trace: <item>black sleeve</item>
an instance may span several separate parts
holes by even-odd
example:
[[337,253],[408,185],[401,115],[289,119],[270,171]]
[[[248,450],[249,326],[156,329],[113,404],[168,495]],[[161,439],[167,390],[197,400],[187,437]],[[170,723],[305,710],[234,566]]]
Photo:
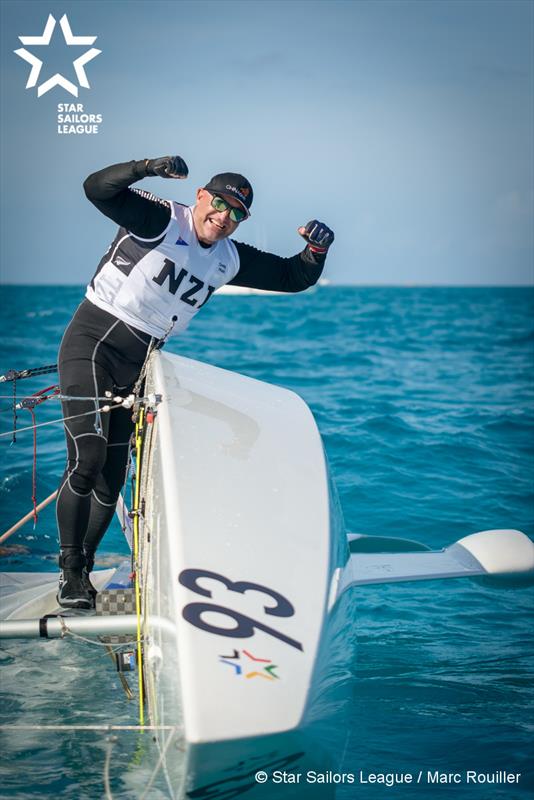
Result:
[[299,254],[286,258],[262,251],[243,243],[232,240],[238,251],[240,262],[240,270],[230,284],[268,290],[286,292],[297,292],[305,290],[316,283],[322,272],[325,260],[325,254],[315,254],[307,247]]
[[84,182],[84,188],[87,198],[104,214],[120,226],[140,237],[147,239],[156,238],[167,228],[171,215],[171,207],[169,202],[144,191],[127,188],[133,183],[147,176],[145,161],[131,161],[110,166],[90,175]]

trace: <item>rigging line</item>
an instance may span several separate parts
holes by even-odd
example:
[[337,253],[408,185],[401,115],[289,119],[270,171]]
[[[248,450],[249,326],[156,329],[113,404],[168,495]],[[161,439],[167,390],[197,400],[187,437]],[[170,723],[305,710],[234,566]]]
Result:
[[107,743],[105,760],[104,765],[103,777],[106,800],[113,800],[110,783],[110,770],[111,756],[114,744],[117,740],[116,736],[112,735],[107,737]]
[[[120,395],[106,397],[94,396],[78,396],[64,395],[56,392],[47,396],[38,398],[36,402],[32,402],[37,398],[33,395],[22,396],[16,404],[16,410],[27,408],[31,405],[38,405],[47,400],[56,399],[60,401],[100,401],[108,403],[111,399],[113,400]],[[161,398],[160,396],[149,397],[140,397],[135,399],[134,403],[146,402],[151,403],[158,403]],[[0,409],[0,412],[5,412],[13,410],[13,396],[0,395],[0,399],[10,399],[12,402],[9,406]],[[121,402],[130,399],[121,397]]]
[[[53,387],[49,387],[34,394],[20,397],[20,401],[15,403],[15,411],[25,409],[35,408],[36,406],[41,404],[47,400],[57,396],[59,393],[59,387],[57,387],[53,393],[49,395],[43,395],[43,391],[48,391],[49,388],[55,388]],[[12,410],[13,402],[10,406],[2,409],[0,409],[3,412]],[[3,400],[7,398],[7,396],[2,396]]]
[[156,346],[158,340],[153,337],[151,338],[140,373],[136,382],[133,389],[133,393],[136,397],[139,396],[142,385],[145,378],[148,361],[152,353]]
[[[142,575],[142,586],[147,586],[149,567],[149,555],[146,551],[149,549],[151,540],[151,530],[149,525],[143,507],[142,522],[143,537],[142,540],[144,551],[142,559],[143,564]],[[142,458],[144,463],[149,464],[152,451],[154,436],[154,427],[157,422],[157,418],[154,412],[150,420],[146,424],[147,430],[145,429]],[[144,618],[147,619],[148,607],[148,592],[143,592],[143,607]],[[145,495],[148,477],[148,471],[145,469],[144,479],[140,489],[143,496]]]
[[37,731],[41,730],[46,731],[104,731],[108,732],[119,731],[168,731],[179,732],[179,727],[175,725],[142,725],[98,724],[8,724],[0,724],[0,730],[9,731]]
[[157,775],[164,764],[165,760],[165,756],[170,745],[175,736],[176,730],[170,731],[170,733],[160,753],[160,755],[143,793],[140,800],[145,800],[152,786]]
[[[122,671],[118,670],[117,673],[122,687],[125,693],[127,700],[132,700],[134,696],[132,691],[125,676]],[[113,648],[108,644],[106,648],[106,652],[110,657],[113,663],[115,663],[115,657],[117,654],[117,650],[113,650]]]
[[[17,405],[17,408],[24,408],[28,409],[33,408],[54,397],[59,396],[60,392],[59,386],[54,387],[48,387],[28,397],[24,397]],[[46,395],[45,392],[50,390],[53,389],[50,395]]]
[[[39,394],[41,393],[31,393],[33,394],[23,395],[19,395],[19,398],[22,400],[34,398]],[[0,399],[12,399],[12,394],[10,395],[0,395]],[[45,390],[41,390],[41,391],[45,391],[48,389],[43,389]],[[52,387],[47,387],[50,388],[54,388]]]
[[153,352],[157,349],[161,349],[172,332],[173,329],[177,320],[177,316],[173,316],[170,324],[163,336],[159,339],[152,336],[149,343],[141,370],[132,392],[137,396],[140,392],[143,382],[145,378],[149,360]]
[[13,409],[13,430],[11,434],[12,436],[12,444],[16,443],[17,419],[17,408],[16,385],[16,377],[14,377],[13,380],[12,405]]
[[27,369],[22,371],[10,370],[3,375],[0,376],[0,382],[5,382],[14,381],[35,376],[42,375],[54,372],[57,372],[57,364],[55,365],[49,365],[41,367]]
[[141,459],[144,440],[145,424],[145,407],[141,405],[138,411],[135,427],[136,471],[136,475],[133,508],[133,556],[135,568],[134,572],[135,602],[137,622],[137,650],[139,697],[139,718],[140,724],[144,724],[144,691],[143,660],[141,621],[141,599],[139,551],[139,522],[140,500]]
[[[42,399],[47,399],[56,398],[60,400],[95,400],[108,401],[112,395],[103,397],[93,395],[89,396],[78,396],[64,395],[59,393],[55,393],[45,398],[38,398],[40,392],[27,395],[19,395],[20,400],[26,400],[35,398]],[[0,399],[12,399],[12,395],[0,395]],[[42,392],[47,391],[45,388]],[[47,388],[53,388],[52,386]]]
[[[180,785],[177,792],[174,791],[168,768],[168,762],[166,759],[161,766],[169,796],[173,800],[176,798],[184,796],[184,784],[187,778],[187,773],[182,774]],[[180,750],[185,755],[184,736],[182,733],[181,742],[176,744],[176,749]],[[161,753],[160,737],[157,735],[153,735],[152,739],[156,744],[158,751]]]
[[37,434],[36,427],[35,410],[32,408],[27,408],[32,417],[33,431],[33,449],[32,472],[32,492],[33,514],[33,525],[34,531],[38,519],[37,504],[36,493],[37,495]]
[[[62,638],[68,635],[75,639],[80,640],[89,644],[102,647],[109,647],[109,643],[93,640],[80,634],[72,632],[65,623],[62,627]],[[118,648],[130,646],[134,646],[137,644],[137,640],[132,640],[123,643],[117,646]]]
[[[95,414],[95,409],[90,411],[66,417],[62,417],[57,419],[22,428],[17,428],[17,433],[56,423],[60,423],[81,417]],[[117,408],[122,408],[122,403],[114,405],[110,405],[108,410],[111,411]],[[12,431],[0,433],[0,438],[12,435]],[[100,407],[99,411],[104,412],[104,407]]]
[[[35,528],[38,518],[38,511],[36,495],[37,493],[37,435],[36,426],[35,407],[54,395],[45,396],[45,392],[49,391],[53,389],[55,394],[59,393],[59,387],[52,385],[35,392],[31,398],[27,398],[23,401],[17,404],[14,397],[14,412],[16,421],[16,409],[24,409],[28,410],[32,417],[33,439],[32,485],[33,520]],[[15,386],[15,380],[13,385]]]

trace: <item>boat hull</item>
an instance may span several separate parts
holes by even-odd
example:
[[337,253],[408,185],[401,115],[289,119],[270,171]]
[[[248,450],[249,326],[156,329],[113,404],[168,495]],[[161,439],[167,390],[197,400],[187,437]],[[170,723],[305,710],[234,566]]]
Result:
[[[321,439],[311,412],[301,399],[290,391],[194,361],[159,352],[151,356],[145,393],[161,395],[156,417],[146,432],[141,473],[141,493],[145,508],[141,547],[141,569],[144,603],[145,677],[151,720],[156,725],[177,725],[179,745],[186,754],[185,767],[166,763],[174,773],[173,786],[187,775],[197,785],[225,774],[248,740],[256,759],[261,742],[267,742],[266,756],[273,752],[272,737],[287,741],[279,758],[295,747],[295,736],[308,737],[307,725],[325,705],[322,687],[328,667],[335,617],[331,610],[337,576],[348,555],[340,509],[331,486]],[[315,764],[319,750],[301,745],[297,752],[313,752]]]

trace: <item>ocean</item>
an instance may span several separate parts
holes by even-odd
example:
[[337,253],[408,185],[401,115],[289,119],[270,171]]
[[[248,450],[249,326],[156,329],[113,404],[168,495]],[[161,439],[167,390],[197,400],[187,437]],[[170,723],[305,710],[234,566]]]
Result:
[[[468,534],[485,529],[516,528],[534,536],[534,384],[534,289],[527,288],[369,288],[330,286],[294,296],[215,296],[183,335],[167,343],[168,350],[295,390],[309,404],[319,427],[341,500],[348,532],[411,538],[438,550]],[[355,782],[338,784],[339,800],[408,800],[448,794],[456,799],[524,800],[534,795],[532,587],[494,588],[467,579],[365,587],[354,590],[344,634],[350,671],[348,717],[333,725],[331,744],[339,752],[339,774],[353,775]],[[140,798],[153,753],[150,738],[127,732],[112,737],[96,732],[32,731],[23,734],[2,730],[1,798],[56,798],[79,800]],[[136,704],[127,702],[105,651],[82,643],[10,641],[1,651],[2,724],[137,724]],[[83,287],[11,286],[2,288],[2,347],[0,373],[54,363],[63,331],[83,295]],[[31,432],[18,432],[16,442],[0,438],[3,530],[31,509],[33,444]],[[3,571],[54,571],[57,547],[54,512],[50,507],[6,542],[0,564]],[[57,488],[65,458],[62,427],[56,423],[37,430],[37,497],[42,500]],[[114,522],[102,545],[99,565],[109,565],[127,552],[119,526]],[[35,391],[55,382],[54,374],[18,383],[19,392]],[[37,409],[37,422],[58,419],[59,403],[50,401]],[[9,397],[0,400],[2,432],[10,431],[13,423]],[[413,776],[390,787],[376,775]],[[31,424],[29,412],[20,411],[17,427]],[[521,775],[515,783],[498,782],[503,773]],[[147,795],[155,799],[168,796],[160,785]],[[103,774],[107,764],[110,792],[105,794]],[[6,383],[1,394],[9,395],[13,385]],[[484,782],[467,780],[472,771]],[[460,775],[441,783],[440,775]]]

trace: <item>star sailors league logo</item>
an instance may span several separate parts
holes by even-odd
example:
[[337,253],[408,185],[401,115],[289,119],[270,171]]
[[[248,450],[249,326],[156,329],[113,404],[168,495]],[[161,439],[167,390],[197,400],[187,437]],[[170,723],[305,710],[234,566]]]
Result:
[[[58,73],[38,85],[43,61],[31,53],[23,47],[13,52],[30,64],[31,68],[26,87],[27,89],[37,86],[37,96],[40,97],[56,86],[60,86],[74,96],[78,97],[79,87],[91,88],[84,69],[85,65],[102,52],[92,47],[72,62],[75,71],[79,86]],[[20,42],[26,46],[45,46],[49,45],[56,26],[56,20],[50,13],[42,35],[38,36],[18,36]],[[64,13],[59,23],[66,45],[91,46],[96,40],[97,36],[75,36],[72,32],[67,15]]]

